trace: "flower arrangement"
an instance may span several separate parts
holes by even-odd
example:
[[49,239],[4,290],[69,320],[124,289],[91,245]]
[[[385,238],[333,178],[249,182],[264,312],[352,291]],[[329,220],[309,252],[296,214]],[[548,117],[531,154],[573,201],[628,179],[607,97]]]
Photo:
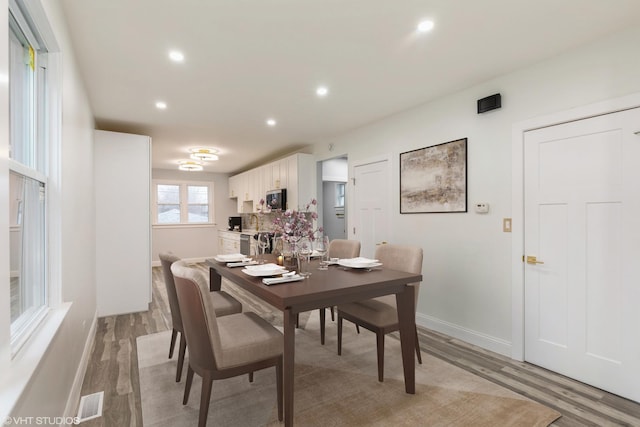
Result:
[[314,228],[314,222],[318,217],[317,213],[310,209],[317,206],[317,200],[313,199],[305,206],[304,210],[293,210],[289,209],[285,211],[279,210],[272,210],[270,206],[265,206],[265,201],[261,198],[260,203],[261,207],[259,212],[264,213],[274,212],[275,214],[272,224],[274,233],[281,235],[284,241],[288,243],[294,243],[303,238],[307,238],[313,241],[317,232],[323,232],[323,227]]

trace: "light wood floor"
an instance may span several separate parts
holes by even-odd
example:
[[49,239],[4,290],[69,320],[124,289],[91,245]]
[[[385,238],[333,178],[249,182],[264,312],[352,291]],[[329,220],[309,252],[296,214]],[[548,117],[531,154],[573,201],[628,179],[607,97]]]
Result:
[[[441,334],[425,329],[419,329],[419,338],[421,350],[552,408],[564,415],[553,426],[640,426],[640,404],[616,396],[527,363],[518,362]],[[99,318],[93,350],[82,388],[82,395],[104,391],[105,397],[103,416],[83,423],[85,427],[106,426],[142,426],[136,340],[138,336],[159,332],[170,328],[170,315],[161,268],[153,268],[153,300],[148,312]],[[235,296],[250,309],[257,307],[260,302],[247,300],[252,296],[225,282],[224,289]],[[302,315],[300,324],[304,325],[304,315],[318,315],[316,310]]]

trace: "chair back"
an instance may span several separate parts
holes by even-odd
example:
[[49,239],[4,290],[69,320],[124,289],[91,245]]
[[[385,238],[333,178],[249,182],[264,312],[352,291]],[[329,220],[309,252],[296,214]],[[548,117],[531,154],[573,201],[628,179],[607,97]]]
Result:
[[361,245],[359,241],[355,240],[339,239],[335,239],[330,242],[329,247],[328,253],[330,258],[338,258],[342,259],[355,258],[359,256],[360,252]]
[[216,370],[215,360],[222,358],[221,345],[215,310],[210,298],[206,276],[197,269],[188,267],[184,261],[177,261],[170,267],[174,277],[177,293],[189,354],[189,363],[196,368],[211,370]]
[[[375,258],[379,260],[385,267],[396,270],[416,274],[422,274],[423,252],[421,247],[389,244],[382,244],[376,247]],[[415,287],[415,303],[414,308],[417,307],[419,288],[420,282],[409,284]]]
[[160,253],[159,256],[162,266],[164,280],[168,298],[172,321],[172,328],[180,332],[183,332],[182,320],[175,287],[174,277],[171,271],[171,265],[175,262],[180,261],[180,258],[170,253]]

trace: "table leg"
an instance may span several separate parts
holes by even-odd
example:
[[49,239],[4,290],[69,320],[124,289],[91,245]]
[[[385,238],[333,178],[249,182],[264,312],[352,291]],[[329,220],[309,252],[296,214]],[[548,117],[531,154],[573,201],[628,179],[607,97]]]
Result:
[[211,292],[216,291],[220,291],[221,289],[221,277],[217,272],[215,269],[210,267],[210,290]]
[[294,404],[294,371],[295,349],[295,331],[296,315],[291,313],[290,308],[283,311],[284,335],[283,364],[284,417],[285,427],[293,426]]
[[411,394],[415,394],[415,358],[414,354],[415,350],[415,303],[414,296],[415,290],[413,286],[405,286],[404,292],[396,293],[397,310],[399,322],[399,329],[401,341],[402,354],[405,384],[405,392]]

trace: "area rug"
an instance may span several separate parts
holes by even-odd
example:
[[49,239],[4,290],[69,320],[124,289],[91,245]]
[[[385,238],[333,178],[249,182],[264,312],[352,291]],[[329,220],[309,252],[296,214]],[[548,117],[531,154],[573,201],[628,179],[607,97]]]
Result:
[[[296,329],[295,404],[294,424],[298,426],[455,426],[547,426],[561,416],[558,412],[422,352],[423,365],[416,364],[416,395],[405,394],[399,341],[390,336],[385,341],[385,379],[383,383],[377,381],[375,335],[365,330],[358,335],[351,324],[345,322],[343,337],[343,356],[336,355],[336,323],[328,320],[326,346],[319,343],[319,323],[317,310],[309,316],[303,329]],[[188,405],[182,405],[186,372],[180,384],[175,382],[177,354],[172,361],[167,359],[170,331],[138,337],[137,344],[144,426],[197,426],[201,381],[195,376]],[[246,375],[231,379],[214,381],[207,426],[278,426],[276,407],[275,368],[256,372],[253,384],[249,382]]]

